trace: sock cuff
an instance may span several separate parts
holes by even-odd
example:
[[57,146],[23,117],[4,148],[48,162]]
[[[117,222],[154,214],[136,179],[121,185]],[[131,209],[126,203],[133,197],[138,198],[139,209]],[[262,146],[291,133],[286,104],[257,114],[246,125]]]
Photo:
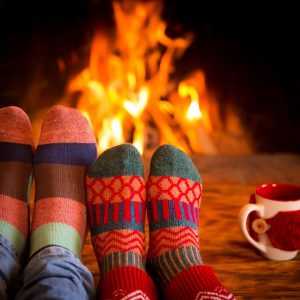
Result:
[[0,234],[2,235],[10,242],[14,249],[18,257],[20,257],[21,256],[26,244],[26,237],[14,226],[2,220],[0,220]]
[[50,245],[54,245],[63,247],[68,249],[71,251],[79,258],[81,257],[82,248],[83,246],[83,242],[78,232],[71,226],[61,223],[49,223],[42,225],[37,228],[33,231],[31,235],[30,256],[31,257],[38,251],[43,248]]
[[132,267],[121,267],[112,270],[105,275],[101,280],[99,286],[99,293],[101,299],[110,299],[115,297],[119,298],[130,299],[158,299],[156,288],[152,280],[149,276],[145,271],[138,268]]
[[211,266],[193,266],[184,271],[180,273],[169,283],[164,292],[164,299],[168,300],[175,299],[182,300],[213,299],[223,299],[230,300],[235,298],[229,290],[222,285],[216,276]]

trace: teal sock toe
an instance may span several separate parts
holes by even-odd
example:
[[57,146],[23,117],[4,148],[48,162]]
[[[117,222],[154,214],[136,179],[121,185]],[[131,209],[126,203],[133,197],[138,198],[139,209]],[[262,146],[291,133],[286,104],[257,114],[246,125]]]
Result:
[[117,176],[135,175],[139,176],[144,177],[143,167],[142,160],[141,156],[137,149],[131,144],[123,144],[111,148],[105,151],[101,154],[97,160],[90,168],[88,172],[88,176],[102,178]]
[[201,183],[202,181],[200,176],[195,166],[190,158],[182,151],[175,147],[171,145],[161,145],[155,152],[152,157],[150,167],[150,176],[170,176],[186,178],[196,181]]

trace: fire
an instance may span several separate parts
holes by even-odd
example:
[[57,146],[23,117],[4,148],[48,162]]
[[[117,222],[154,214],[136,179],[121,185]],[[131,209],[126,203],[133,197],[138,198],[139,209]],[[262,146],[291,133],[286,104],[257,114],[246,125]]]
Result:
[[198,120],[202,118],[202,113],[199,106],[199,98],[197,90],[193,87],[187,85],[182,82],[182,83],[179,84],[178,91],[179,95],[184,98],[185,97],[189,96],[191,98],[191,102],[188,109],[186,114],[186,118],[189,120]]
[[[174,61],[180,58],[193,40],[193,34],[188,34],[178,38],[171,38],[166,35],[167,24],[161,19],[162,5],[161,1],[113,1],[113,6],[116,26],[114,37],[105,32],[99,32],[94,38],[91,48],[89,66],[85,69],[70,82],[68,89],[69,93],[80,92],[77,107],[91,123],[97,138],[99,153],[112,146],[127,142],[132,143],[142,154],[147,143],[147,129],[149,121],[158,128],[160,133],[160,143],[170,143],[175,145],[188,153],[193,152],[198,152],[199,147],[194,147],[197,141],[190,142],[190,136],[185,136],[183,132],[178,131],[179,127],[186,128],[191,121],[202,122],[203,112],[199,105],[199,96],[205,87],[194,86],[187,81],[183,81],[179,84],[171,80],[170,76],[174,71]],[[173,88],[178,86],[178,91]],[[182,112],[187,112],[183,117]]]
[[141,89],[140,89],[137,101],[133,102],[129,100],[124,100],[123,104],[125,109],[134,117],[137,118],[142,114],[145,108],[148,101],[149,93],[147,87],[141,87]]

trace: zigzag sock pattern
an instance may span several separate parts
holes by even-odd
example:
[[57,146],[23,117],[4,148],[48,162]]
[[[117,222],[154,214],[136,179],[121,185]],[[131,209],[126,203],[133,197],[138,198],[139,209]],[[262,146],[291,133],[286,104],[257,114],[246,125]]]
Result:
[[34,158],[34,171],[36,191],[31,232],[31,237],[30,256],[45,247],[52,245],[64,247],[70,250],[80,258],[86,235],[86,214],[84,182],[87,168],[90,164],[96,160],[97,153],[94,135],[86,119],[77,110],[57,105],[50,109],[47,113],[44,119],[38,146]]
[[30,120],[24,111],[17,107],[10,106],[0,109],[0,235],[11,242],[18,257],[23,254],[27,238],[29,226],[29,215],[28,196],[30,184],[30,176],[32,168],[33,144]]
[[199,247],[198,225],[200,204],[200,200],[202,193],[202,185],[198,182],[189,179],[170,176],[150,176],[147,183],[148,214],[150,229],[150,244],[148,254],[148,265],[150,269],[156,269],[151,272],[156,274],[165,287],[179,272],[193,266],[202,264]]
[[105,151],[91,167],[86,178],[87,196],[87,206],[92,242],[100,269],[101,277],[99,285],[99,294],[101,299],[157,299],[156,290],[152,281],[145,271],[144,223],[145,219],[145,185],[141,157],[135,148],[129,144],[124,144]]

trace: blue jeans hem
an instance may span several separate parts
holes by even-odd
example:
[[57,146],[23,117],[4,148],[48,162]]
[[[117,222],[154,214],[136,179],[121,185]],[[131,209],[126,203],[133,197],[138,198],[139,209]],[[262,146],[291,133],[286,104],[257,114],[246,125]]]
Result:
[[2,244],[2,246],[6,248],[13,257],[17,260],[18,260],[18,257],[16,249],[13,245],[12,242],[0,233],[0,244]]

